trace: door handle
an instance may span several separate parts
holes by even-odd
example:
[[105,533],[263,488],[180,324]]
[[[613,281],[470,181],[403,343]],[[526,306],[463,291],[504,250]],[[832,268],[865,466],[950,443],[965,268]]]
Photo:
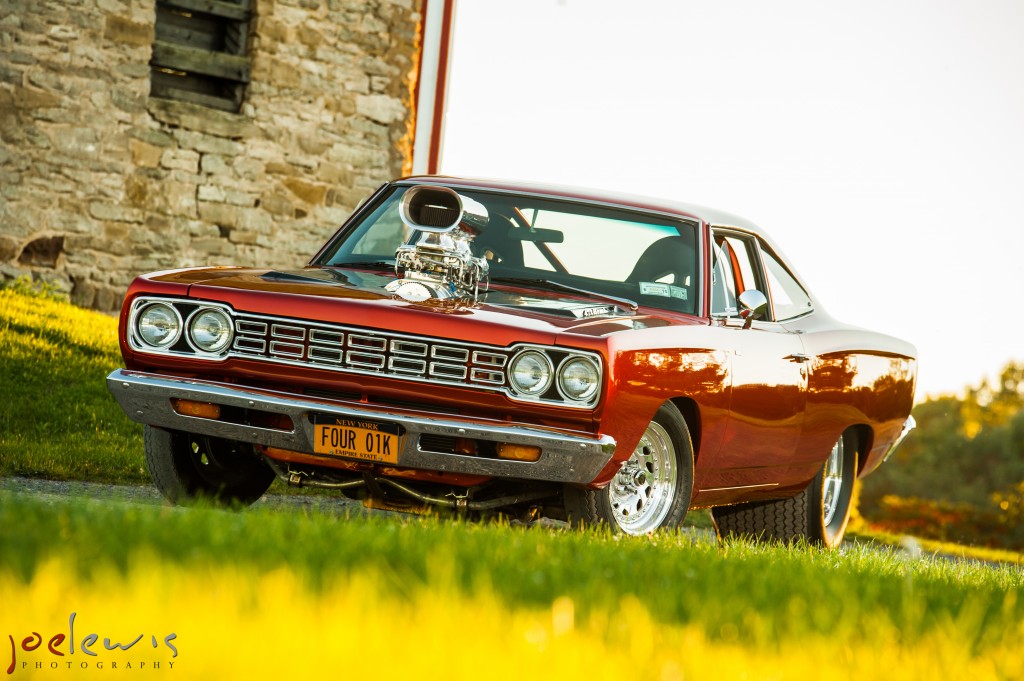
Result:
[[803,353],[794,353],[785,357],[784,359],[797,363],[804,363],[810,361],[811,358],[807,355]]

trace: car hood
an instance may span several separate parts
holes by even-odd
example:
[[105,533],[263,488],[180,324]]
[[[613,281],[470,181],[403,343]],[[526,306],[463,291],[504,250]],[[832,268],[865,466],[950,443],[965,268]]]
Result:
[[541,290],[527,286],[492,286],[477,303],[430,300],[418,303],[401,300],[383,288],[395,275],[377,270],[333,269],[308,268],[292,271],[219,267],[157,273],[146,278],[163,284],[188,286],[189,297],[227,303],[239,311],[375,327],[420,334],[427,330],[430,334],[471,339],[478,335],[472,330],[485,323],[489,328],[488,342],[509,343],[517,341],[554,342],[554,336],[568,334],[598,337],[632,330],[695,322],[649,308],[643,308],[634,313],[604,298]]

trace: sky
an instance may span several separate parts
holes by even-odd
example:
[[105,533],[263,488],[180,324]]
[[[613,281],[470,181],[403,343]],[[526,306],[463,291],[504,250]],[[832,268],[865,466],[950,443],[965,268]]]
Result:
[[550,182],[655,196],[718,208],[748,218],[766,230],[830,314],[845,322],[898,336],[915,344],[919,352],[918,398],[957,393],[997,374],[1010,361],[1024,361],[1024,311],[1013,306],[1022,296],[1024,241],[1024,2],[1013,0],[866,0],[859,2],[728,0],[457,0],[441,173]]

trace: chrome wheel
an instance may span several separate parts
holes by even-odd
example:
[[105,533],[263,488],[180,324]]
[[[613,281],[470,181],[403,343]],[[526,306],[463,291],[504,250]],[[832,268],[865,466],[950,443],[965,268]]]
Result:
[[661,527],[673,506],[677,492],[679,472],[676,463],[676,452],[670,435],[662,425],[652,420],[634,451],[607,488],[613,517],[618,526],[626,533],[637,535],[653,531]]
[[693,448],[686,420],[678,407],[669,400],[658,408],[634,450],[606,486],[602,488],[590,488],[567,484],[562,492],[569,523],[575,526],[601,525],[610,526],[611,531],[637,535],[679,527],[685,518],[691,501],[693,473]]
[[830,526],[839,507],[843,483],[844,443],[844,438],[840,437],[835,444],[825,465],[823,480],[823,522],[826,527]]

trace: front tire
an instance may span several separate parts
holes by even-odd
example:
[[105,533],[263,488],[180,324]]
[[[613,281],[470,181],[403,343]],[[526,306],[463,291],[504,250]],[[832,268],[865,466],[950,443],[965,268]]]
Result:
[[566,510],[572,525],[607,525],[615,531],[633,535],[641,535],[665,528],[675,528],[682,524],[688,510],[692,492],[693,464],[692,443],[684,417],[672,403],[666,403],[659,408],[630,457],[605,489],[596,490],[567,486],[564,492]]
[[250,445],[216,438],[160,429],[146,425],[144,431],[144,444],[146,464],[154,483],[163,496],[174,504],[182,504],[199,499],[205,499],[221,505],[250,505],[263,495],[275,478],[273,470],[254,453]]
[[822,468],[808,486],[795,497],[773,501],[747,503],[711,509],[720,538],[741,537],[790,543],[801,540],[828,548],[836,548],[842,541],[851,513],[858,457],[856,436],[851,432],[846,432],[837,440]]

